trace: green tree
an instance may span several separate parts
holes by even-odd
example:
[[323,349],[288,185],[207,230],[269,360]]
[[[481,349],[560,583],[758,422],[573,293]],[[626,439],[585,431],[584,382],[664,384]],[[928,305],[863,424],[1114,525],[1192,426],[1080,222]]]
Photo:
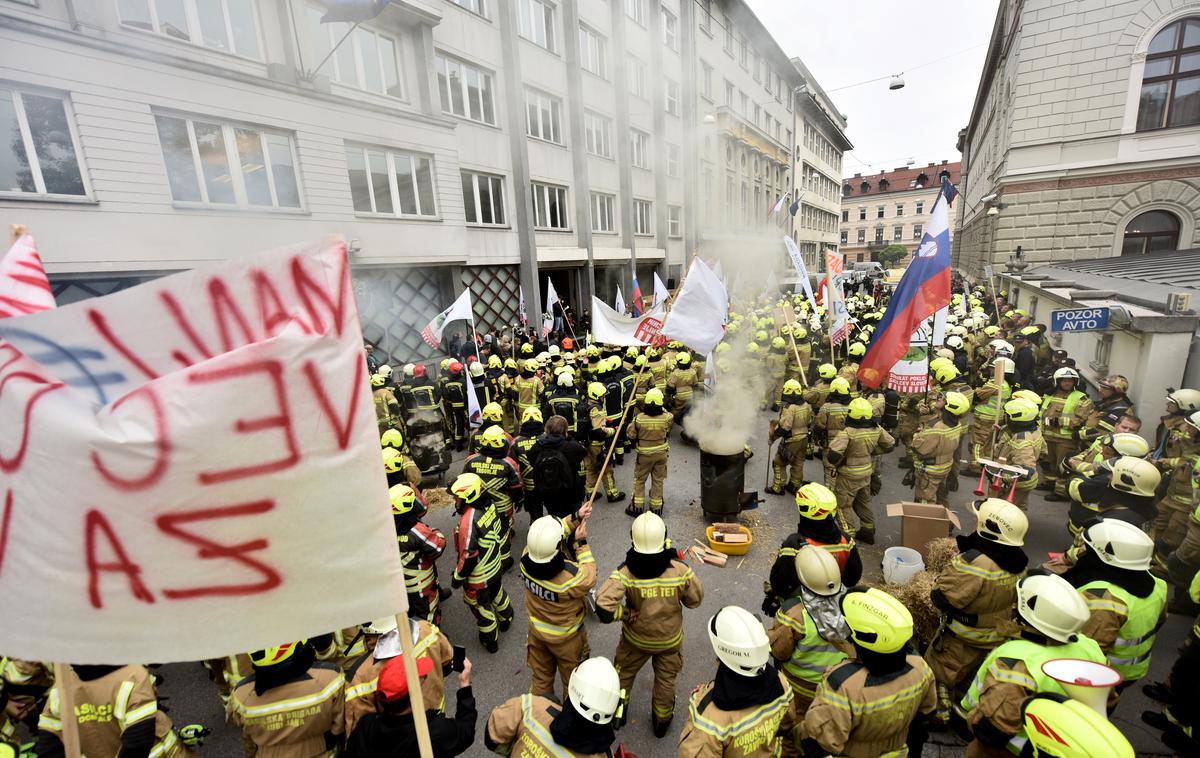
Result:
[[908,253],[907,249],[903,246],[898,244],[891,244],[886,247],[873,254],[872,259],[880,263],[885,268],[892,268],[899,261],[906,257]]

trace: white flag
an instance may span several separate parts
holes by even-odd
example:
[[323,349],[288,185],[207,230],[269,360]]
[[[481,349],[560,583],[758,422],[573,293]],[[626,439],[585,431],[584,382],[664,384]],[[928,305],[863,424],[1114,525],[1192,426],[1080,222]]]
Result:
[[794,241],[790,236],[783,236],[786,249],[809,301],[812,313],[817,313],[817,305],[803,258]]
[[17,239],[6,254],[0,260],[0,318],[24,315],[55,308],[56,303],[41,260],[32,237],[26,234]]
[[728,304],[724,288],[717,275],[697,256],[693,262],[663,326],[662,335],[668,339],[678,340],[699,353],[706,354],[713,351],[724,335],[724,325]]
[[663,325],[665,307],[661,304],[656,305],[639,317],[635,318],[628,317],[614,310],[598,298],[592,297],[592,327],[595,341],[599,343],[624,346],[657,345],[663,342],[659,335]]
[[554,305],[560,301],[551,279],[547,278],[547,294],[546,299],[545,312],[553,314]]
[[549,313],[545,313],[542,317],[541,335],[543,339],[547,337],[553,329],[554,317]]
[[617,312],[624,315],[626,311],[626,304],[624,300],[620,286],[617,284],[616,291],[616,295],[614,303],[614,307]]
[[36,621],[0,624],[0,651],[21,659],[97,665],[134,661],[195,661],[302,639],[406,609],[403,571],[396,548],[346,245],[333,241],[253,255],[235,250],[228,261],[148,282],[118,293],[0,322],[0,417],[4,424],[0,509],[0,593],[7,609],[26,609]]
[[481,408],[473,381],[470,376],[467,376],[465,381],[467,393],[467,408],[469,425],[473,428],[478,428],[481,424],[482,419],[481,414]]
[[445,328],[449,322],[457,320],[472,319],[473,315],[470,290],[466,289],[455,301],[452,305],[444,310],[422,329],[421,335],[425,342],[435,349],[440,349],[440,345]]
[[656,306],[666,301],[669,296],[669,291],[666,285],[655,271],[653,275],[653,285],[654,289],[653,300],[653,306]]
[[519,286],[519,300],[517,317],[522,326],[527,325],[526,303],[523,288],[523,286]]
[[842,254],[831,250],[825,250],[826,265],[828,314],[830,322],[830,338],[833,343],[839,343],[849,337],[849,318],[844,298],[842,284],[844,265]]

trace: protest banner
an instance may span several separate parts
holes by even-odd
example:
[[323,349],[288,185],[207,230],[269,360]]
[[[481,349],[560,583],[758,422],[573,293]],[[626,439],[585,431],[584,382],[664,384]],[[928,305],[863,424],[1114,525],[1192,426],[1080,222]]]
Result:
[[233,258],[219,266],[165,277],[119,293],[0,322],[0,422],[7,432],[0,444],[0,587],[8,608],[28,611],[29,622],[0,625],[0,651],[18,658],[90,664],[200,660],[312,636],[406,610],[407,604],[387,495],[345,244],[334,241]]
[[617,312],[598,298],[593,297],[592,303],[593,329],[595,341],[612,345],[631,346],[649,345],[660,346],[667,341],[660,334],[665,316],[665,306],[661,304],[655,306],[636,319]]

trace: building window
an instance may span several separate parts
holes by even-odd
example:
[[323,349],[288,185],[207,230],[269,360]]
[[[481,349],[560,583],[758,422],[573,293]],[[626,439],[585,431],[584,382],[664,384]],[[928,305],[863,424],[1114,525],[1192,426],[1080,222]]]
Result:
[[647,4],[647,0],[624,0],[626,15],[642,26],[646,26],[648,9]]
[[606,158],[612,158],[611,139],[611,119],[590,111],[584,111],[585,142],[587,151],[591,154]]
[[647,94],[647,81],[645,64],[641,61],[634,58],[629,58],[629,86],[631,94],[644,99],[648,99]]
[[741,107],[740,112],[743,117],[748,116],[750,110],[749,106],[750,104],[748,95],[744,92],[739,90],[740,102]]
[[895,216],[900,217],[904,216],[904,209],[905,207],[903,203],[897,203],[895,206]]
[[732,22],[728,15],[724,15],[724,35],[723,50],[732,57],[734,49],[734,32]]
[[663,6],[662,11],[662,28],[663,44],[672,50],[678,51],[678,19],[676,15]]
[[866,220],[866,207],[861,205],[858,209],[859,213],[858,214],[858,220]]
[[735,106],[735,86],[729,81],[725,79],[725,100],[724,104],[731,109]]
[[842,213],[842,222],[848,222],[849,218],[849,212],[847,209],[843,209],[841,213]]
[[1159,210],[1151,210],[1138,215],[1129,222],[1125,229],[1121,255],[1140,255],[1148,253],[1168,252],[1178,249],[1180,230],[1180,221],[1174,214]]
[[585,26],[580,26],[579,33],[580,55],[581,65],[583,69],[604,79],[608,79],[607,62],[607,40],[597,32]]
[[680,87],[679,83],[670,79],[665,79],[665,108],[666,112],[672,115],[678,116],[680,108]]
[[259,34],[254,0],[118,0],[118,9],[122,26],[147,31],[192,44],[256,59],[260,58]]
[[861,228],[857,230],[857,243],[861,245],[861,244],[865,244],[865,229]]
[[81,197],[89,194],[82,174],[80,157],[74,128],[65,99],[9,89],[0,88],[0,195],[14,194],[23,197],[36,195]]
[[557,48],[555,30],[555,6],[545,0],[518,0],[518,10],[519,32],[522,37],[551,52],[555,52]]
[[903,239],[903,225],[895,225],[893,232],[893,241],[897,242],[901,242]]
[[875,229],[875,235],[874,240],[876,244],[882,244],[884,240],[884,230],[882,226],[877,226]]
[[1179,20],[1163,28],[1152,40],[1147,51],[1139,105],[1137,129],[1143,130],[1190,125],[1200,123],[1200,17],[1192,17]]
[[463,8],[473,12],[482,17],[488,18],[486,0],[450,0],[455,4]]
[[653,202],[648,200],[634,199],[633,203],[634,217],[634,233],[638,235],[653,235]]
[[668,205],[667,212],[668,237],[677,239],[682,237],[682,207],[678,205]]
[[739,63],[744,69],[748,69],[748,65],[749,61],[748,56],[748,46],[745,36],[739,36]]
[[701,60],[701,94],[707,99],[711,101],[713,97],[712,88],[712,78],[713,70],[712,66]]
[[355,212],[396,216],[431,217],[436,215],[432,162],[429,156],[387,149],[346,145],[346,156]]
[[842,230],[840,234],[840,241],[843,245],[847,244],[848,240],[848,230]]
[[913,225],[913,239],[918,241],[923,238],[923,225],[918,223]]
[[700,0],[702,14],[700,18],[700,26],[707,32],[711,32],[712,16],[712,0]]
[[675,177],[680,177],[680,171],[681,149],[678,144],[666,143],[666,167],[668,176]]
[[883,219],[885,216],[885,206],[879,205],[881,206],[877,206],[877,219]]
[[492,73],[460,60],[437,52],[436,61],[441,104],[443,112],[487,124],[495,125],[496,121],[494,103],[494,81]]
[[534,227],[541,229],[568,230],[566,188],[559,186],[533,182],[531,187],[534,210]]
[[253,127],[178,117],[157,115],[156,123],[167,171],[172,197],[175,202],[244,207],[300,208],[300,199],[295,168],[296,164],[292,139],[289,134]]
[[592,231],[599,233],[615,233],[615,195],[597,192],[591,192],[591,217]]
[[348,23],[321,23],[320,19],[325,13],[324,7],[308,6],[309,27],[316,61],[322,60],[337,45],[324,70],[332,81],[346,86],[399,98],[403,97],[399,63],[400,46],[398,40],[362,26],[353,27]]
[[499,226],[505,225],[505,216],[503,196],[503,177],[462,170],[461,175],[465,213],[467,224]]
[[561,118],[561,100],[547,93],[527,87],[526,91],[527,135],[539,139],[558,144],[562,144]]
[[915,215],[923,215],[924,202],[923,200],[916,200],[915,203]]
[[635,129],[630,129],[631,158],[631,162],[633,166],[640,168],[649,169],[649,161],[648,156],[650,135],[643,131]]

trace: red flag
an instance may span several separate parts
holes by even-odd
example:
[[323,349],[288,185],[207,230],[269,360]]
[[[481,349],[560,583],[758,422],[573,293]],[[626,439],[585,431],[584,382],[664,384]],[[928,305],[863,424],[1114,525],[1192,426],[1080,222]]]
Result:
[[0,261],[0,318],[20,316],[54,308],[56,303],[33,237],[26,234],[18,238]]

